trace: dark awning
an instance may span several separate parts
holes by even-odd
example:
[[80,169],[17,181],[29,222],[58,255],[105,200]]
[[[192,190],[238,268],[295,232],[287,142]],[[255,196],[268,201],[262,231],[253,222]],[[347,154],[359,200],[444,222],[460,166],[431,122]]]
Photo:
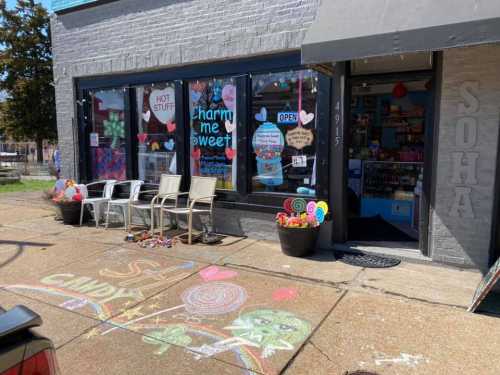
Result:
[[302,46],[302,63],[309,64],[343,61],[376,56],[422,51],[430,51],[462,46],[487,43],[500,41],[500,0],[322,0],[317,17],[308,31]]

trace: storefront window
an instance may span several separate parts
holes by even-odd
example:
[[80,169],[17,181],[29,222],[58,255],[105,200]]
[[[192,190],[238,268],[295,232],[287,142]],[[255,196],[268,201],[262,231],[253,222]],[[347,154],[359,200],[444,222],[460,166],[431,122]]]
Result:
[[126,180],[126,150],[125,148],[126,134],[124,118],[124,92],[120,89],[114,90],[105,90],[92,93],[92,125],[89,142],[91,159],[90,162],[91,179],[96,180],[111,179],[122,180]]
[[153,84],[136,88],[136,96],[138,112],[138,163],[139,179],[152,183],[159,183],[162,174],[175,174],[177,171],[176,164],[176,147],[175,136],[176,132],[175,113],[175,90],[173,82],[163,84]]
[[236,148],[237,133],[236,124],[236,88],[232,78],[219,78],[217,79],[202,79],[189,82],[190,124],[191,131],[190,138],[190,153],[191,175],[217,177],[218,181],[217,189],[236,190],[237,165]]
[[256,192],[270,192],[316,196],[316,190],[316,97],[318,81],[317,74],[310,70],[298,70],[285,72],[255,75],[252,79],[252,139],[253,167],[252,190]]

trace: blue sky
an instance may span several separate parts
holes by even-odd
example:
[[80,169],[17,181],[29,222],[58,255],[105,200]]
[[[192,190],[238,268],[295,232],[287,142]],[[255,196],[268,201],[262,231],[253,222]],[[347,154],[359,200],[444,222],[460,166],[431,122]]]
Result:
[[[46,8],[50,10],[50,6],[51,0],[41,0],[36,2],[41,2]],[[11,7],[15,5],[17,1],[15,0],[7,0],[7,6]]]

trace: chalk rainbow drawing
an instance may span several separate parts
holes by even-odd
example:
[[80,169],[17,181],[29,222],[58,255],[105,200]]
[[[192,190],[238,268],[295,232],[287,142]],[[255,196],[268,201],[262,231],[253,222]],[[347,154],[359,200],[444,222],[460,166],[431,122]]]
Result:
[[187,335],[187,326],[180,324],[174,324],[172,325],[168,325],[162,329],[151,332],[149,332],[147,336],[143,336],[142,341],[148,344],[154,345],[158,345],[159,349],[154,354],[160,355],[164,354],[173,345],[183,347],[185,347],[190,344],[192,340],[190,336]]
[[294,350],[294,344],[301,342],[311,333],[311,324],[289,312],[281,310],[265,309],[259,309],[254,311],[243,314],[234,321],[231,326],[225,327],[225,329],[230,330],[234,336],[243,338],[258,345],[262,350],[261,358],[267,358],[274,354],[276,350]]

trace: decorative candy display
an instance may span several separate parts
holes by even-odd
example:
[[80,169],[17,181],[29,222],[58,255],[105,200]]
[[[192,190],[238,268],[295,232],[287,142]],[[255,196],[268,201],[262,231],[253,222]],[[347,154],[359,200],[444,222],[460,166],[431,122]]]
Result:
[[292,213],[293,211],[292,204],[293,200],[294,199],[290,197],[284,200],[283,206],[286,212],[288,213]]
[[286,212],[279,212],[276,216],[276,221],[280,226],[288,228],[315,228],[322,224],[325,220],[328,213],[328,204],[323,201],[316,202],[314,201],[306,202],[306,200],[302,198],[286,198],[283,204],[283,207]]
[[295,213],[299,214],[305,211],[306,209],[307,202],[302,198],[297,198],[293,200],[292,205],[293,210]]

